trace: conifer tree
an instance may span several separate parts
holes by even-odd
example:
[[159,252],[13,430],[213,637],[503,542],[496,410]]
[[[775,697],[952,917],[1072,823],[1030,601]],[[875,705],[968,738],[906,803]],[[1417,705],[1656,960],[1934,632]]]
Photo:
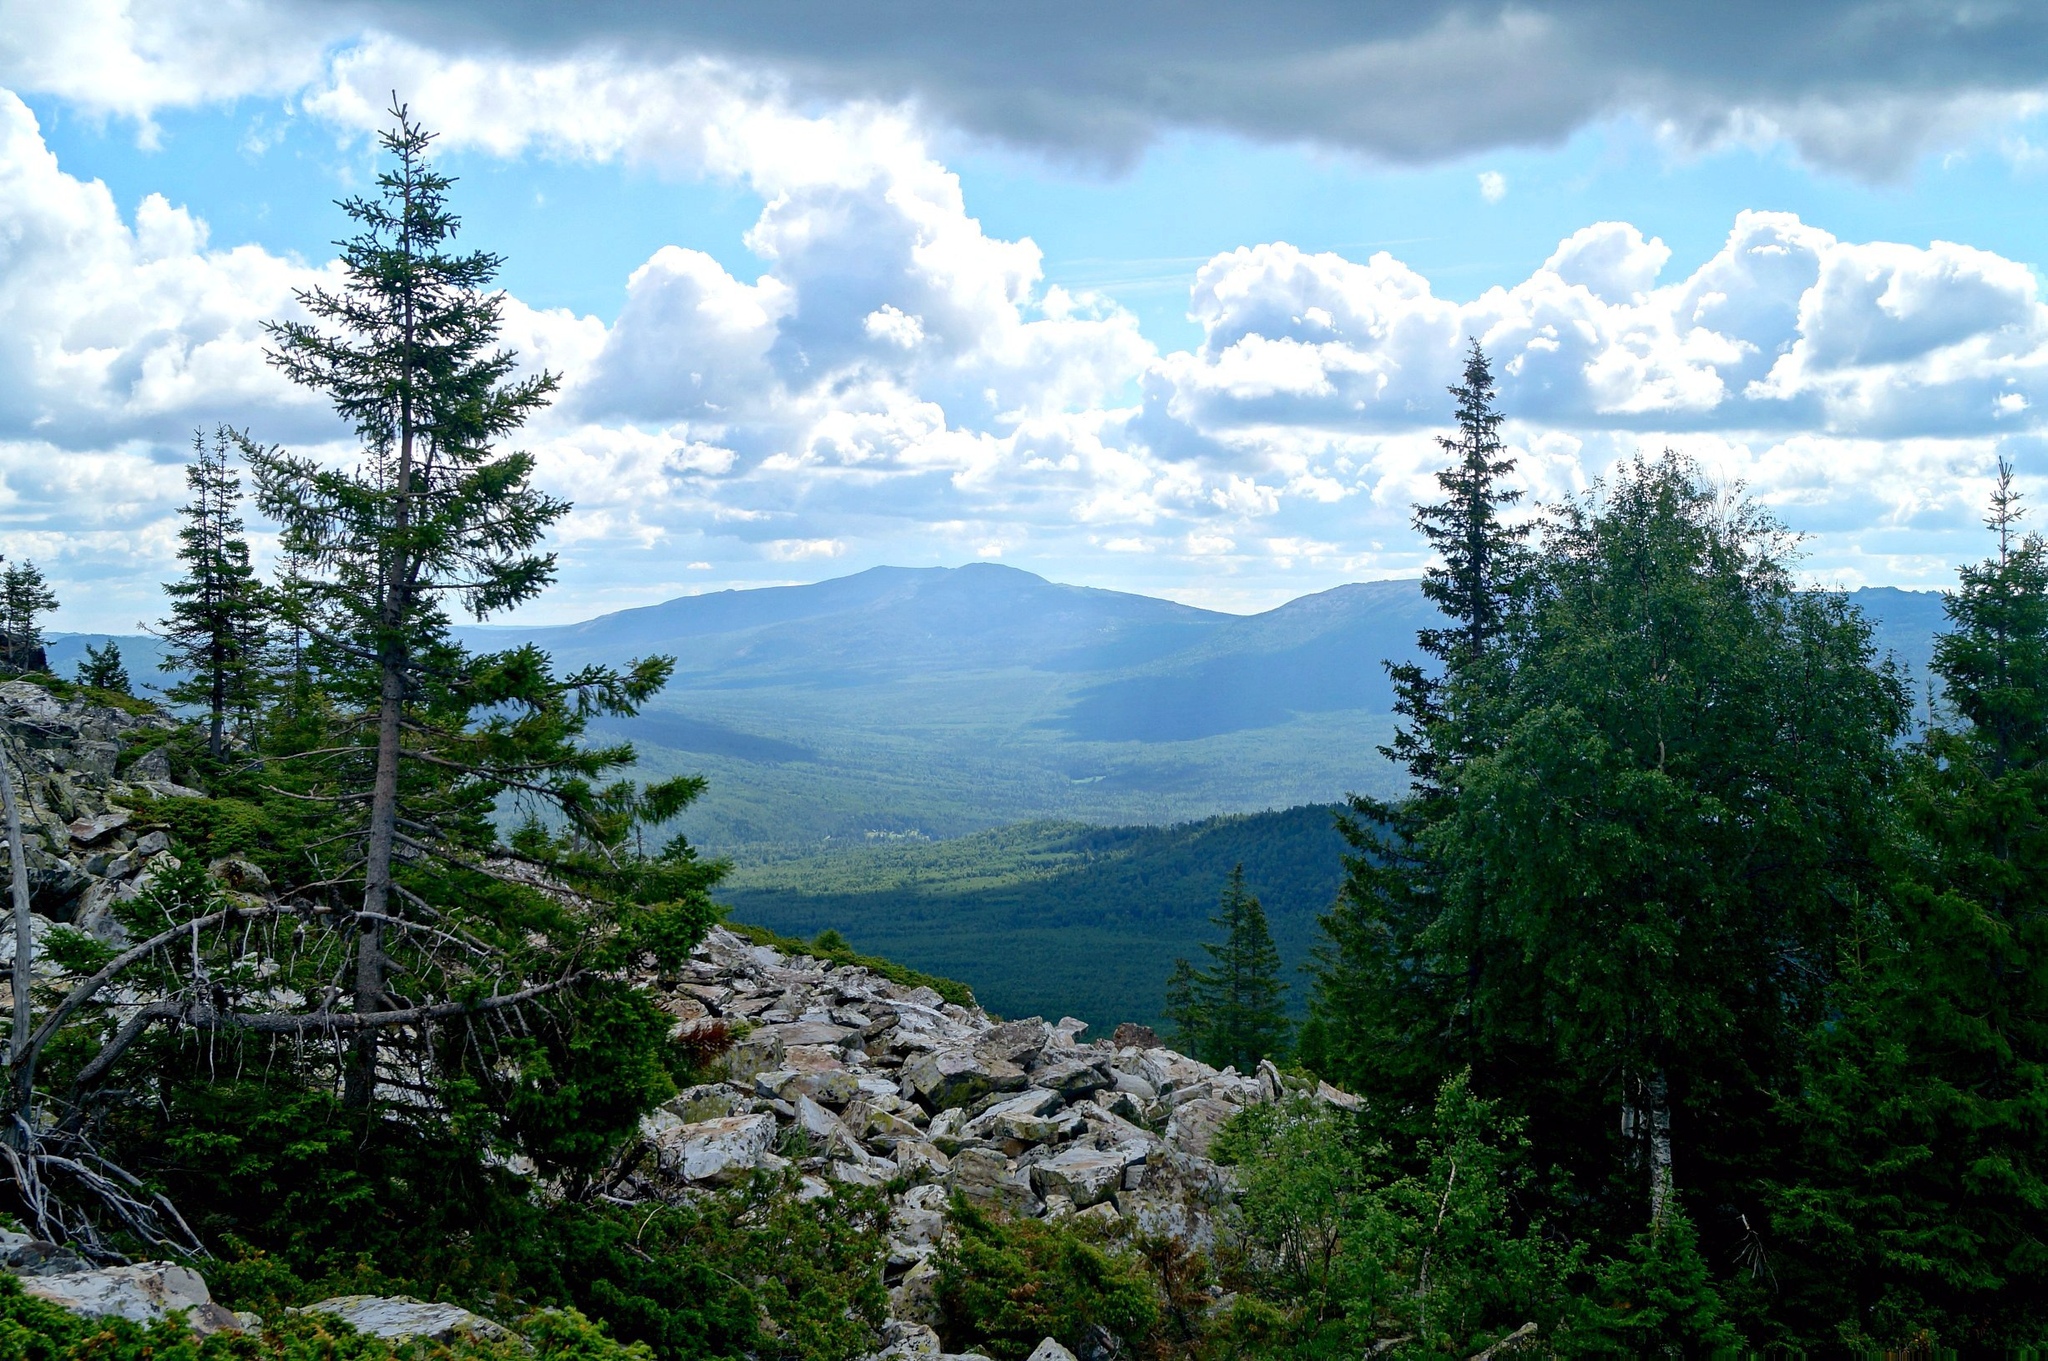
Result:
[[161,668],[187,676],[165,692],[174,702],[204,706],[208,714],[208,752],[216,760],[222,755],[227,721],[232,717],[246,725],[257,706],[271,609],[252,565],[238,508],[243,495],[239,476],[230,460],[231,451],[248,447],[248,436],[222,425],[209,437],[196,431],[185,481],[193,499],[183,508],[178,557],[185,567],[185,576],[164,586],[171,603],[170,614],[159,626],[168,645]]
[[[479,620],[531,599],[553,579],[556,559],[536,546],[569,506],[531,486],[532,456],[494,447],[549,401],[557,380],[545,371],[519,377],[516,356],[498,346],[502,295],[488,291],[502,260],[489,252],[454,253],[459,221],[447,206],[451,182],[427,161],[432,137],[399,105],[381,144],[391,160],[372,195],[341,204],[360,230],[342,245],[343,285],[298,295],[311,321],[274,324],[272,361],[292,380],[324,392],[360,439],[364,458],[354,469],[337,469],[271,448],[250,451],[261,509],[281,526],[281,549],[299,568],[291,608],[335,705],[339,731],[300,765],[319,773],[301,797],[328,801],[355,851],[332,879],[360,886],[349,993],[359,1013],[394,1008],[392,942],[418,938],[411,922],[433,886],[403,883],[399,870],[424,858],[472,868],[496,843],[491,818],[502,794],[552,803],[575,823],[593,819],[593,775],[631,759],[630,746],[587,747],[579,738],[589,714],[630,712],[663,685],[673,663],[654,657],[621,672],[594,666],[560,679],[536,648],[472,657],[449,634],[451,603]],[[346,1076],[347,1100],[361,1106],[374,1097],[379,1036],[363,1029]]]
[[1211,922],[1225,933],[1221,944],[1203,943],[1211,962],[1206,969],[1196,969],[1185,959],[1177,960],[1167,986],[1167,1013],[1174,1023],[1178,1042],[1199,1059],[1216,1066],[1233,1065],[1243,1072],[1253,1071],[1260,1059],[1284,1055],[1290,1028],[1282,1007],[1286,985],[1280,979],[1280,959],[1258,899],[1244,890],[1242,865],[1234,866]]
[[1487,698],[1499,689],[1500,650],[1527,590],[1529,569],[1525,527],[1504,519],[1522,495],[1506,483],[1516,466],[1504,447],[1491,363],[1474,339],[1459,384],[1450,388],[1458,433],[1437,439],[1449,462],[1436,476],[1444,499],[1415,509],[1414,524],[1439,560],[1426,570],[1421,589],[1447,619],[1445,625],[1418,631],[1417,645],[1432,663],[1387,663],[1401,724],[1381,753],[1410,775],[1411,798],[1397,803],[1351,794],[1336,824],[1351,848],[1338,900],[1321,922],[1326,937],[1314,964],[1318,981],[1310,1018],[1325,1062],[1352,1082],[1399,1090],[1401,1102],[1419,1109],[1449,1069],[1424,1036],[1442,1034],[1427,997],[1426,971],[1413,950],[1437,910],[1437,884],[1419,850],[1430,822],[1447,815],[1446,788],[1461,761],[1486,746]]
[[1815,1030],[1795,1102],[1788,1102],[1793,1156],[1770,1178],[1774,1236],[1802,1251],[1779,1256],[1787,1313],[1812,1330],[1851,1317],[1865,1347],[1923,1345],[1986,1351],[2027,1346],[2048,1323],[2048,1065],[2048,541],[2024,532],[2010,465],[2001,461],[1987,525],[1996,539],[1993,557],[1963,568],[1945,606],[1950,628],[1935,639],[1933,669],[1942,686],[1939,716],[1908,763],[1900,801],[1908,848],[1887,904],[1875,901],[1843,946],[1828,1016]]
[[59,607],[59,600],[34,562],[26,559],[6,566],[0,573],[0,625],[4,625],[5,665],[17,672],[39,666],[44,640],[40,622],[41,616]]
[[125,668],[118,644],[110,638],[103,646],[87,645],[84,658],[78,666],[76,678],[80,685],[121,694],[131,693],[131,679]]

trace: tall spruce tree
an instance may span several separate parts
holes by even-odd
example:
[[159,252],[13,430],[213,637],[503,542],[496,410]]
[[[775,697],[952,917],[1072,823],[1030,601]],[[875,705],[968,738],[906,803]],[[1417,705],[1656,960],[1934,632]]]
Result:
[[1460,762],[1486,746],[1488,703],[1501,684],[1501,653],[1526,593],[1529,575],[1526,527],[1505,520],[1522,495],[1508,483],[1515,466],[1500,437],[1503,421],[1489,360],[1474,339],[1459,384],[1450,388],[1458,433],[1437,439],[1449,462],[1436,476],[1444,499],[1415,509],[1414,524],[1437,558],[1424,574],[1422,592],[1444,614],[1445,625],[1418,631],[1417,644],[1428,663],[1387,663],[1400,724],[1382,754],[1409,772],[1412,797],[1395,803],[1353,794],[1336,823],[1351,849],[1337,903],[1322,921],[1325,939],[1314,967],[1319,981],[1309,1023],[1319,1060],[1356,1083],[1401,1094],[1401,1103],[1420,1111],[1448,1071],[1426,1036],[1442,1036],[1414,946],[1438,911],[1437,886],[1417,848],[1428,824],[1446,814],[1445,792]]
[[1224,932],[1222,943],[1203,943],[1210,960],[1208,968],[1196,969],[1185,959],[1177,960],[1167,986],[1167,1013],[1174,1023],[1178,1042],[1204,1062],[1250,1072],[1261,1059],[1284,1056],[1290,1027],[1282,1007],[1286,986],[1280,979],[1281,962],[1258,899],[1244,889],[1242,864],[1233,868],[1211,922]]
[[[593,775],[632,758],[629,746],[587,746],[579,738],[589,714],[630,712],[664,684],[673,663],[653,657],[622,672],[593,666],[561,679],[537,649],[471,657],[449,634],[448,601],[480,619],[531,599],[553,579],[556,559],[536,546],[569,506],[531,486],[532,456],[495,448],[549,400],[557,380],[545,371],[519,378],[516,356],[498,346],[502,295],[488,291],[502,260],[489,252],[454,253],[459,221],[447,205],[451,182],[427,161],[432,138],[398,105],[381,143],[391,160],[373,194],[340,205],[361,230],[342,245],[343,285],[299,295],[312,320],[274,325],[272,361],[291,379],[324,392],[357,433],[365,457],[355,469],[336,469],[271,448],[251,453],[260,508],[281,526],[281,548],[297,566],[291,624],[304,629],[340,729],[300,765],[319,772],[300,797],[328,801],[355,851],[331,878],[359,885],[350,991],[357,1012],[378,1014],[407,1000],[393,993],[394,943],[418,942],[430,884],[404,882],[406,867],[436,860],[473,869],[495,844],[493,812],[502,795],[551,803],[574,822],[593,819]],[[362,1030],[346,1078],[348,1101],[368,1104],[377,1084],[378,1032]]]
[[165,690],[172,701],[204,707],[208,715],[208,752],[216,761],[221,757],[230,718],[246,726],[259,704],[271,609],[267,594],[252,566],[239,508],[243,495],[240,478],[231,461],[231,452],[251,447],[247,436],[222,424],[208,436],[196,430],[185,482],[193,499],[182,508],[179,556],[186,574],[163,588],[171,600],[170,615],[158,625],[166,646],[161,669],[187,677]]
[[44,665],[41,616],[60,607],[58,599],[34,561],[24,559],[6,566],[0,573],[0,626],[4,626],[4,637],[0,637],[0,649],[4,649],[6,666],[16,671],[35,669]]
[[1829,1012],[1815,1031],[1799,1085],[1785,1102],[1791,1155],[1768,1179],[1784,1314],[1809,1336],[1853,1319],[1842,1341],[1870,1349],[2021,1349],[2048,1334],[2048,542],[2022,530],[2011,465],[2001,463],[1987,524],[1996,542],[1992,558],[1963,568],[1945,604],[1950,629],[1936,637],[1932,669],[1942,684],[1938,718],[1908,762],[1899,807],[1908,835],[1889,901],[1872,901],[1842,948]]

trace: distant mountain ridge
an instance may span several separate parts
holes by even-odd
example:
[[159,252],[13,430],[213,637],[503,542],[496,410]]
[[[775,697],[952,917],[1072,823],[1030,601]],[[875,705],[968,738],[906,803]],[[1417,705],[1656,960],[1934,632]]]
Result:
[[[1384,661],[1412,658],[1416,632],[1439,618],[1413,579],[1340,585],[1253,615],[1232,615],[1132,593],[1065,585],[998,563],[948,568],[880,568],[808,585],[710,592],[556,627],[464,627],[471,645],[491,649],[530,639],[568,665],[668,652],[678,659],[673,683],[637,718],[599,722],[601,735],[633,740],[649,773],[705,773],[711,789],[681,825],[704,848],[759,862],[901,836],[945,838],[1032,819],[1155,826],[1337,800],[1348,792],[1396,793],[1403,781],[1377,752],[1394,727]],[[1940,594],[1875,587],[1850,594],[1873,620],[1877,640],[1920,682],[1942,614]],[[137,685],[164,683],[156,638],[118,637]],[[52,666],[68,676],[92,635],[51,635]]]

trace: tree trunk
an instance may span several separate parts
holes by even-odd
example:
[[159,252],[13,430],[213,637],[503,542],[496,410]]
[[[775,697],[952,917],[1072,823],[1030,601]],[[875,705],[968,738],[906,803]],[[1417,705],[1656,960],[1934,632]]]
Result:
[[26,1062],[33,1019],[29,1002],[32,979],[32,929],[29,892],[19,806],[17,802],[11,761],[4,749],[0,749],[0,811],[4,811],[7,846],[10,854],[14,951],[12,974],[12,1024],[8,1063],[12,1080],[10,1110],[17,1119],[10,1121],[4,1137],[11,1143],[18,1134],[31,1103],[33,1076]]
[[1649,1147],[1649,1188],[1652,1232],[1662,1232],[1674,1193],[1668,1085],[1665,1073],[1660,1068],[1646,1084],[1647,1112],[1647,1139]]

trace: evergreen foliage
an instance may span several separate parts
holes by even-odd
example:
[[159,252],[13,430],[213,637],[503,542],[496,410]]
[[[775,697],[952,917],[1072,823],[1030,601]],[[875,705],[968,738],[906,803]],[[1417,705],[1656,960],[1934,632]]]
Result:
[[240,478],[231,461],[231,453],[251,447],[247,435],[221,425],[209,436],[196,431],[185,481],[193,499],[181,509],[179,560],[185,567],[184,577],[165,585],[171,612],[159,625],[166,646],[161,668],[186,677],[164,692],[173,702],[204,707],[208,714],[208,755],[217,761],[222,755],[228,722],[235,722],[245,738],[258,706],[263,683],[272,604],[251,564],[239,508],[243,495]]
[[[498,347],[502,295],[486,291],[503,262],[490,252],[452,253],[459,222],[447,204],[451,182],[426,159],[432,138],[398,105],[382,143],[393,164],[378,176],[376,194],[341,204],[361,230],[343,245],[340,290],[310,289],[298,299],[314,321],[273,324],[273,361],[290,379],[325,393],[362,441],[363,462],[341,470],[274,448],[247,448],[263,512],[279,523],[281,544],[295,565],[290,621],[310,638],[304,663],[319,680],[317,704],[305,678],[287,720],[300,729],[292,792],[324,812],[324,835],[346,849],[325,880],[358,891],[349,992],[355,1012],[368,1015],[399,1008],[390,980],[399,972],[418,977],[425,873],[475,871],[496,840],[492,818],[501,795],[526,799],[568,819],[563,856],[589,874],[633,819],[670,817],[701,787],[686,779],[644,794],[599,793],[595,777],[633,759],[629,745],[593,746],[580,739],[590,716],[629,714],[664,684],[673,662],[653,657],[621,671],[589,666],[565,677],[534,647],[472,657],[450,635],[450,601],[479,620],[532,598],[552,580],[555,559],[536,545],[568,506],[531,486],[532,456],[495,449],[549,399],[557,380],[545,372],[518,377],[516,356]],[[379,1032],[361,1030],[346,1078],[351,1101],[368,1105],[377,1080]],[[660,871],[691,879],[682,847]],[[541,845],[530,837],[520,852],[532,858]]]
[[44,637],[41,626],[41,617],[59,607],[59,600],[34,561],[24,559],[0,569],[0,655],[0,660],[13,671],[40,669]]
[[76,681],[80,686],[120,695],[131,694],[131,679],[126,669],[117,643],[110,638],[103,646],[87,644],[84,657],[76,670]]
[[1282,1000],[1287,986],[1280,980],[1280,960],[1258,899],[1245,891],[1242,864],[1234,866],[1211,923],[1225,933],[1221,944],[1204,943],[1211,964],[1198,970],[1185,959],[1177,960],[1167,985],[1167,1013],[1175,1025],[1177,1042],[1186,1051],[1215,1066],[1235,1065],[1242,1072],[1252,1072],[1261,1059],[1285,1055],[1289,1030]]

